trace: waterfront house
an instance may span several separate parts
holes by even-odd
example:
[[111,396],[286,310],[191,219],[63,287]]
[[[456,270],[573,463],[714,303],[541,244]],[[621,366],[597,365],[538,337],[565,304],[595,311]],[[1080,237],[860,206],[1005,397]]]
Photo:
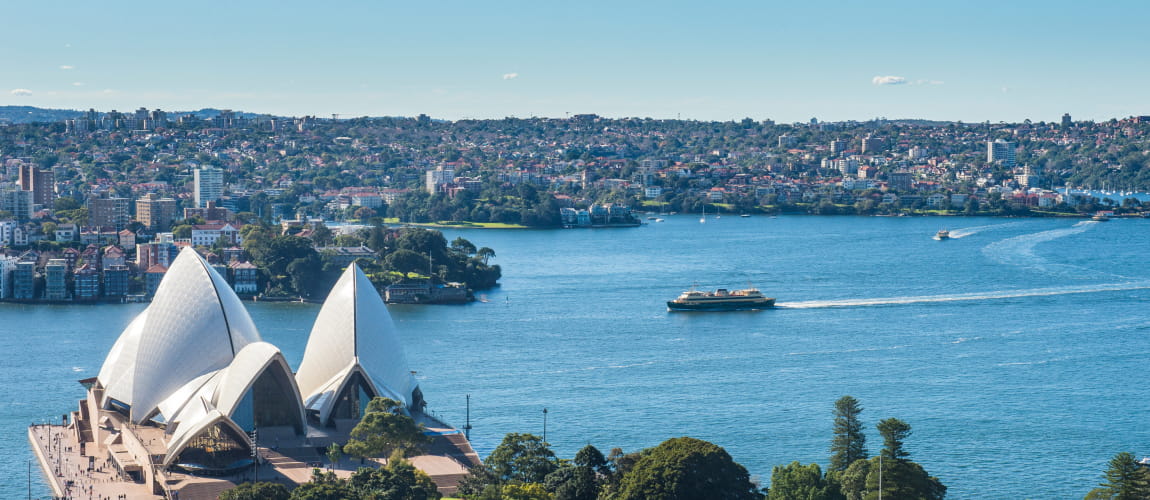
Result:
[[12,277],[19,259],[15,256],[0,255],[0,300],[9,299],[12,293]]
[[65,261],[66,269],[69,272],[76,268],[77,263],[80,261],[81,255],[80,251],[74,248],[66,248],[60,252],[60,257]]
[[71,297],[68,292],[66,279],[68,270],[67,262],[63,259],[50,259],[48,263],[45,267],[45,299],[51,301],[62,301],[67,300]]
[[130,274],[129,268],[122,264],[105,267],[103,273],[104,296],[110,299],[119,300],[126,296],[129,292]]
[[23,255],[18,263],[12,273],[12,298],[19,300],[32,300],[36,298],[35,282],[36,270],[36,264],[35,260],[27,260]]
[[102,269],[102,265],[99,247],[95,245],[89,245],[80,253],[80,262],[86,264],[92,265],[98,271]]
[[241,247],[233,246],[221,250],[223,262],[230,262],[240,260],[247,260],[244,258],[245,252]]
[[157,291],[162,280],[167,271],[167,267],[160,264],[154,264],[145,271],[145,282],[146,294],[149,296],[154,296]]
[[100,272],[94,265],[88,264],[82,264],[74,273],[75,300],[80,301],[94,301],[98,299],[100,295]]
[[122,266],[126,265],[126,261],[125,252],[117,246],[109,246],[104,249],[104,253],[102,259],[102,268],[106,269],[112,266]]
[[256,295],[259,291],[259,269],[250,262],[232,261],[228,266],[232,276],[232,286],[237,295]]

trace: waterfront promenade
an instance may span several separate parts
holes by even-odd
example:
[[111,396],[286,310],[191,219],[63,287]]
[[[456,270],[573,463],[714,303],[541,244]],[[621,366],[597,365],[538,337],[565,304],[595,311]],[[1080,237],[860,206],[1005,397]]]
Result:
[[[28,427],[28,438],[40,469],[55,497],[77,499],[153,499],[208,500],[215,499],[219,493],[240,483],[255,480],[279,483],[291,488],[311,480],[315,467],[323,462],[313,442],[285,434],[274,438],[274,447],[259,447],[260,463],[258,469],[250,469],[238,474],[214,477],[197,476],[170,470],[154,470],[164,491],[154,492],[143,482],[136,481],[123,470],[134,466],[124,452],[113,445],[88,441],[81,443],[72,425],[34,424]],[[439,488],[440,493],[453,494],[468,468],[479,463],[479,457],[461,433],[424,414],[417,413],[415,418],[425,425],[433,439],[426,454],[409,458],[415,466],[429,475]],[[136,425],[133,430],[152,455],[162,454],[165,444],[162,429]],[[358,460],[346,458],[333,466],[324,464],[339,477],[346,478],[363,466],[380,467],[384,460]],[[313,434],[310,438],[330,438]]]
[[144,484],[134,482],[124,476],[105,458],[107,450],[100,446],[93,450],[80,447],[67,426],[46,424],[34,424],[28,428],[28,438],[40,467],[55,497],[82,499],[158,499],[164,497],[152,494]]

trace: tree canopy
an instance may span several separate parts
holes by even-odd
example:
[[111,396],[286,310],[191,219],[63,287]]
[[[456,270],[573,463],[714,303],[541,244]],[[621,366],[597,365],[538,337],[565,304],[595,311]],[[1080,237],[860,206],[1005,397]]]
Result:
[[817,464],[812,464],[805,466],[796,461],[788,465],[773,467],[770,486],[766,500],[835,500],[834,490],[828,484]]
[[531,434],[510,433],[505,436],[500,445],[496,447],[484,462],[502,481],[518,481],[526,483],[542,483],[545,477],[558,468],[558,461],[550,447],[539,437]]
[[248,483],[243,483],[220,494],[219,500],[288,500],[291,496],[291,492],[284,486],[278,483],[262,482],[252,482]]
[[1142,500],[1150,498],[1150,473],[1136,461],[1135,456],[1128,452],[1119,452],[1108,463],[1108,468],[1103,475],[1104,482],[1086,496],[1086,500]]
[[406,452],[428,442],[429,438],[423,434],[423,429],[410,417],[401,413],[399,403],[387,398],[376,397],[372,399],[359,423],[350,431],[351,438],[345,446],[344,451],[357,457],[388,456],[394,451]]
[[904,459],[891,459],[880,456],[865,460],[855,461],[841,476],[841,491],[846,500],[878,500],[881,475],[882,498],[914,500],[942,500],[946,493],[946,487],[936,478],[929,475],[919,464]]
[[703,498],[741,500],[762,498],[761,494],[750,481],[749,474],[743,466],[735,462],[723,448],[709,442],[687,437],[668,439],[642,455],[621,480],[614,498],[622,500],[657,499],[686,499]]
[[828,471],[843,471],[856,460],[866,458],[868,453],[865,442],[865,437],[859,416],[863,409],[859,401],[848,395],[841,398],[835,402],[834,415],[834,435],[830,450],[832,454]]
[[883,456],[898,459],[905,458],[910,455],[903,447],[903,441],[912,434],[910,425],[903,421],[896,418],[889,418],[881,421],[877,424],[877,428],[882,436],[884,441],[884,447],[882,451]]

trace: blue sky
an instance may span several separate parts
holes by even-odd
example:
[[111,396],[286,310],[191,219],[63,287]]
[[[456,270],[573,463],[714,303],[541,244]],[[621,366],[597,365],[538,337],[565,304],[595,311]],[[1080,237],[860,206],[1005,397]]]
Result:
[[1103,120],[1150,113],[1150,37],[1143,26],[1150,17],[1150,2],[991,1],[807,1],[629,2],[624,0],[571,2],[343,1],[330,6],[294,1],[88,2],[7,2],[0,31],[0,105],[130,111],[139,107],[185,110],[213,107],[283,115],[411,116],[423,113],[443,119],[545,116],[591,113],[607,116],[727,120],[747,117],[780,121],[871,119],[875,117],[978,121],[1058,120],[1065,111],[1080,119]]

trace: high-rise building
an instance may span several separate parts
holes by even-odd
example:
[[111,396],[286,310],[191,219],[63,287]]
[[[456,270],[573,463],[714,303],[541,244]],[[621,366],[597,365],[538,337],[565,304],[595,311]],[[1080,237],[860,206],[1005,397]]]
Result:
[[35,298],[35,270],[36,262],[29,260],[23,260],[18,262],[12,274],[12,285],[13,289],[12,298],[19,300],[30,300]]
[[31,219],[34,206],[34,192],[25,190],[12,190],[0,192],[0,210],[4,210],[10,212],[14,218],[20,221],[26,221]]
[[217,201],[223,196],[223,170],[211,167],[205,167],[194,170],[194,194],[195,204],[197,208],[201,208],[206,207],[208,201]]
[[913,181],[912,174],[909,172],[899,171],[901,172],[893,172],[888,175],[889,186],[895,190],[905,192],[910,190],[913,186]]
[[32,165],[24,165],[20,167],[20,189],[26,191],[31,191],[33,194],[33,203],[47,207],[51,207],[56,197],[54,182],[54,174],[51,169],[41,170]]
[[1068,113],[1064,113],[1064,114],[1061,119],[1061,126],[1065,128],[1068,127],[1072,126],[1073,122],[1072,121],[1071,115]]
[[19,259],[14,256],[6,256],[0,255],[0,299],[7,299],[11,297],[12,293],[12,274]]
[[874,137],[869,135],[862,140],[862,145],[861,150],[863,154],[873,154],[886,149],[886,143],[885,139]]
[[90,264],[85,264],[74,271],[74,277],[75,299],[79,301],[93,301],[98,299],[100,295],[100,271]]
[[114,265],[104,270],[104,296],[109,297],[122,297],[128,294],[130,278],[130,272],[128,267],[124,265]]
[[129,201],[127,198],[113,197],[103,197],[89,200],[89,210],[90,224],[94,226],[119,230],[127,227],[131,219],[129,212]]
[[176,200],[169,198],[160,198],[156,193],[150,193],[136,201],[136,220],[143,224],[149,231],[160,232],[168,231],[177,214]]
[[1016,166],[1016,151],[1014,142],[1005,141],[1000,139],[993,141],[987,141],[987,159],[988,163],[998,163],[1005,167],[1011,168]]
[[67,262],[63,259],[51,259],[45,267],[45,299],[51,301],[56,301],[67,300],[70,298],[68,292],[66,279],[68,268]]
[[1040,187],[1043,181],[1041,168],[1037,166],[1025,165],[1023,168],[1023,173],[1017,176],[1016,179],[1021,186],[1027,188]]
[[454,180],[454,167],[441,165],[435,169],[426,171],[426,187],[428,192],[432,194],[436,193],[439,186],[452,183]]
[[830,150],[832,155],[836,155],[840,154],[846,150],[847,146],[847,142],[842,140],[832,140],[830,143]]

